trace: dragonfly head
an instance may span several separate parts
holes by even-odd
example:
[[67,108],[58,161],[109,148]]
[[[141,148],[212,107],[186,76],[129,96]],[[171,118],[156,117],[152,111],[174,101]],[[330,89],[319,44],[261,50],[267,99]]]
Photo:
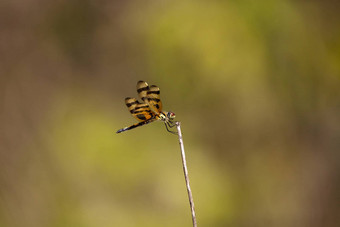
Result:
[[169,120],[173,120],[175,117],[175,113],[174,113],[170,111],[167,113],[167,118],[168,116]]

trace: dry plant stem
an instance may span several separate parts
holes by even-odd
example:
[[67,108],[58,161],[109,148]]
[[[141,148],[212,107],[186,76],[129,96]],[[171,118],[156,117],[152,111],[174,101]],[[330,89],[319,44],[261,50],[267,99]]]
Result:
[[177,129],[178,133],[179,141],[181,152],[182,161],[184,173],[186,184],[188,194],[191,210],[193,225],[195,227],[197,227],[196,217],[195,213],[194,204],[193,198],[189,182],[188,170],[187,169],[186,161],[184,147],[181,130],[180,123],[181,122],[176,122]]

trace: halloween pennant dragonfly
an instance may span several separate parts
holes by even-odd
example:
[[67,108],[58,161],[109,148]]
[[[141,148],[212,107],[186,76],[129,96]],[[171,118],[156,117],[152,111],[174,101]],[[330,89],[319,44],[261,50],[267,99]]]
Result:
[[162,103],[160,99],[160,88],[154,85],[150,86],[144,81],[138,81],[137,86],[137,91],[142,102],[140,102],[135,98],[128,97],[125,99],[125,103],[128,108],[129,112],[140,122],[130,126],[120,129],[115,133],[119,133],[156,121],[163,121],[168,132],[175,134],[178,133],[169,129],[175,127],[175,122],[173,122],[175,115],[172,111],[167,112],[162,110]]

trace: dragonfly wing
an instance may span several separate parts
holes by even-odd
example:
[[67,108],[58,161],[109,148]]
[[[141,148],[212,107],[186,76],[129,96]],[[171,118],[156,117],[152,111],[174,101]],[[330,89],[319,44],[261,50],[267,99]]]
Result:
[[146,101],[149,105],[152,110],[157,113],[161,113],[162,111],[162,103],[160,99],[160,90],[158,86],[153,85],[151,86],[150,86],[148,91],[147,92],[147,96]]
[[147,94],[147,93],[149,90],[149,85],[144,81],[138,81],[137,86],[137,91],[141,100],[143,100],[143,102],[146,102]]
[[130,112],[131,114],[134,111],[138,104],[139,106],[140,102],[137,99],[129,97],[128,96],[125,100],[125,103],[128,108],[128,109]]
[[146,121],[150,119],[155,117],[155,114],[150,109],[148,105],[149,104],[138,104],[131,114],[138,120],[141,121]]
[[150,119],[154,117],[154,113],[150,110],[149,105],[145,103],[141,103],[137,100],[135,98],[131,98],[129,97],[125,99],[126,106],[127,106],[131,114],[139,121],[145,121]]

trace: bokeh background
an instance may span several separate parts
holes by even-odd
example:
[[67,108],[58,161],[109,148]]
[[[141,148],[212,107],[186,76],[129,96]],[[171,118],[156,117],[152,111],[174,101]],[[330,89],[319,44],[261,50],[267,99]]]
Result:
[[339,225],[340,157],[340,4],[336,1],[241,0],[235,1],[165,0],[161,1],[29,0],[4,0],[0,5],[0,226],[50,227],[69,226],[91,227],[100,226],[191,226],[191,216],[183,174],[177,137],[166,132],[163,124],[155,123],[121,134],[115,134],[116,130],[137,122],[130,115],[124,103],[124,97],[137,95],[135,86],[139,79],[160,86],[164,109],[174,111],[181,122],[191,183],[199,226],[213,227],[236,226],[266,226],[293,227],[335,226]]

